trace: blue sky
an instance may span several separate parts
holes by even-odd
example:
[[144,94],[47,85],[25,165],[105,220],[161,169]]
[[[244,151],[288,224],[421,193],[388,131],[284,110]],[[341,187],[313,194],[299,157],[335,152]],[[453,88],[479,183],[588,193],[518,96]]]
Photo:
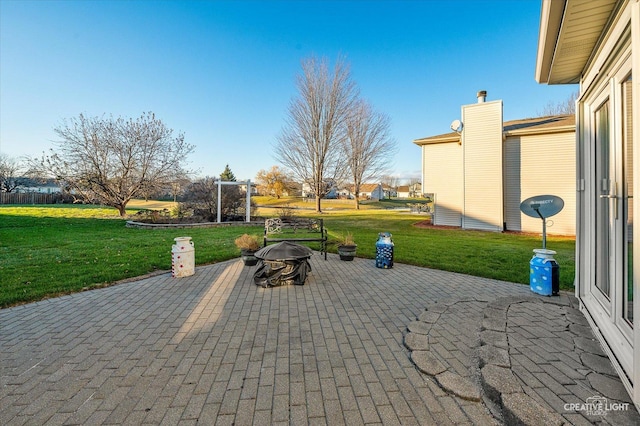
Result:
[[419,148],[411,142],[415,139],[449,132],[449,124],[460,117],[460,105],[475,103],[477,90],[487,90],[487,101],[503,99],[505,120],[538,116],[549,102],[562,102],[578,89],[577,85],[549,86],[536,84],[534,78],[541,0],[461,1],[414,0],[410,1],[316,1],[84,0],[0,0],[0,152],[13,157],[38,155],[52,147],[57,135],[52,130],[64,119],[84,114],[135,117],[150,110],[197,148],[188,160],[201,176],[218,176],[228,163],[238,179],[254,179],[257,171],[276,165],[272,147],[283,126],[290,100],[296,95],[295,78],[301,71],[300,61],[312,55],[334,59],[345,55],[362,96],[391,118],[391,132],[400,150],[390,161],[395,175],[402,178],[418,177],[421,165]]

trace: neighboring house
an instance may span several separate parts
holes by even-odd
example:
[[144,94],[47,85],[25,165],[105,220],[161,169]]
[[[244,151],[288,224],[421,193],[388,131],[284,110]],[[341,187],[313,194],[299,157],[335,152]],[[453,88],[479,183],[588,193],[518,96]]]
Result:
[[378,200],[387,198],[389,197],[385,197],[385,192],[382,184],[362,184],[360,187],[360,197],[363,198],[374,199]]
[[397,190],[393,187],[390,186],[386,184],[382,184],[382,191],[383,195],[380,199],[390,198],[393,197],[397,197]]
[[16,192],[25,193],[41,193],[46,194],[61,193],[63,189],[56,183],[54,179],[48,179],[43,182],[31,179],[25,178],[21,184],[17,189]]
[[577,104],[577,172],[575,182],[577,193],[577,222],[575,287],[580,306],[636,406],[640,408],[640,303],[634,300],[640,277],[640,248],[635,247],[640,229],[634,229],[634,211],[640,211],[640,199],[632,193],[640,183],[639,174],[634,171],[640,169],[640,5],[639,0],[601,0],[591,3],[578,0],[543,0],[535,75],[538,82],[545,84],[579,84],[580,89]]
[[457,226],[467,229],[499,231],[507,230],[540,233],[542,229],[541,220],[528,217],[520,212],[519,207],[523,200],[532,196],[550,194],[560,196],[566,205],[561,212],[552,218],[553,224],[547,228],[548,234],[575,235],[575,117],[570,115],[535,118],[503,122],[503,105],[501,100],[486,102],[486,91],[478,92],[478,103],[462,106],[462,128],[450,133],[413,140],[422,150],[422,192],[433,194],[435,210],[432,216],[433,223],[437,225]]
[[423,196],[422,187],[421,183],[417,182],[409,185],[409,196],[412,197],[421,197]]
[[411,193],[410,188],[408,185],[402,185],[397,187],[397,197],[402,198],[407,198],[411,197]]
[[[258,195],[258,186],[254,183],[249,180],[246,180],[248,181],[244,181],[249,183],[250,190],[250,194],[253,195]],[[247,191],[247,183],[241,183],[238,185],[241,191],[246,193]],[[285,194],[283,195],[287,195],[289,194]]]
[[402,185],[397,187],[396,192],[398,198],[416,198],[422,196],[421,183],[414,183],[409,185]]
[[[301,186],[301,193],[302,197],[309,198],[315,198],[315,193],[311,187],[312,186],[305,182]],[[339,198],[339,191],[336,185],[332,183],[326,183],[332,188],[328,192],[323,198],[328,199],[334,199]]]

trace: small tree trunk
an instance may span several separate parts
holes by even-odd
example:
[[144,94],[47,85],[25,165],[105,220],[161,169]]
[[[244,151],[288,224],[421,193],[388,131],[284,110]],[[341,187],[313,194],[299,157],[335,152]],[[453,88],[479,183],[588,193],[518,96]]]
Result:
[[125,217],[126,215],[126,205],[118,205],[116,206],[115,206],[118,210],[121,217]]
[[316,195],[316,212],[320,213],[321,211],[321,199],[320,197]]

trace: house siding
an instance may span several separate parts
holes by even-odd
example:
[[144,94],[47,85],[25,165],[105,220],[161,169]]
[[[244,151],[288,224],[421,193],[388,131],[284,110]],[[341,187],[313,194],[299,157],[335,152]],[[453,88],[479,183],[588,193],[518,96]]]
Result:
[[504,179],[503,183],[504,189],[504,217],[507,230],[516,231],[521,231],[522,222],[521,219],[522,214],[519,208],[520,203],[523,199],[521,195],[521,137],[508,137],[504,143],[504,158],[503,162],[504,168]]
[[502,112],[503,106],[501,101],[494,101],[462,106],[462,120],[465,126],[462,143],[464,154],[464,185],[463,228],[499,231],[503,230],[503,172],[502,135],[503,129]]
[[564,199],[565,206],[562,212],[550,219],[547,233],[559,235],[575,235],[576,224],[576,180],[575,117],[565,115],[514,120],[504,123],[502,119],[502,100],[462,106],[465,127],[459,138],[448,134],[413,141],[421,146],[424,194],[434,194],[434,224],[495,231],[505,230],[541,233],[540,220],[522,214],[519,208],[521,201],[531,196],[549,194],[557,195]]
[[[547,233],[562,235],[575,235],[576,227],[576,150],[575,133],[569,132],[550,135],[540,135],[523,137],[521,144],[521,201],[533,196],[549,194],[561,197],[565,203],[562,211],[550,219],[547,225]],[[521,214],[521,231],[528,232],[540,233],[542,229],[541,220]]]
[[460,226],[462,209],[463,195],[462,148],[458,143],[445,143],[422,146],[424,169],[423,167],[424,193],[434,193],[434,206],[433,225]]

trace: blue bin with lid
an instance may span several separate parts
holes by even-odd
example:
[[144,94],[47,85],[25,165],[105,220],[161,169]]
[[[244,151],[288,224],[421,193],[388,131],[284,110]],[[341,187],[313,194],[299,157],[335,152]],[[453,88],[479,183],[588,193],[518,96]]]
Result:
[[378,240],[376,243],[376,259],[375,261],[376,267],[381,268],[388,269],[393,267],[394,244],[391,238],[393,236],[387,232],[380,232]]
[[552,256],[557,253],[553,250],[541,249],[535,249],[533,258],[530,261],[530,288],[532,292],[546,296],[557,295],[559,291],[559,265]]

